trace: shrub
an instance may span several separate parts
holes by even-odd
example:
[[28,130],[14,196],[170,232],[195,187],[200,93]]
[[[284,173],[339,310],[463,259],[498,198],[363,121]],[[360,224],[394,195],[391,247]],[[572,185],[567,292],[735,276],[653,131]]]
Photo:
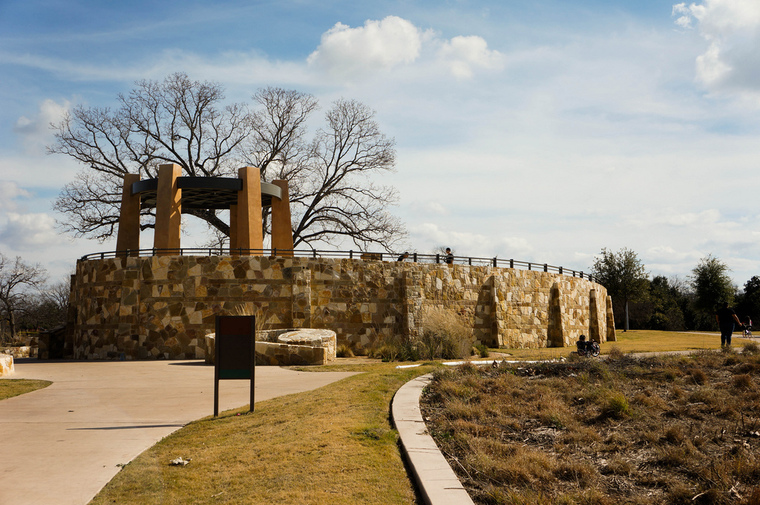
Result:
[[755,355],[760,354],[760,346],[755,342],[749,342],[745,344],[744,344],[743,348],[742,353],[746,355]]
[[622,350],[618,347],[617,346],[613,346],[610,350],[608,356],[609,359],[619,360],[623,358],[624,354]]
[[423,313],[422,325],[423,329],[418,347],[421,359],[452,359],[463,358],[469,355],[469,351],[472,347],[474,341],[471,327],[465,322],[463,317],[451,310],[438,307],[428,307]]
[[350,347],[344,344],[339,344],[336,350],[336,357],[345,358],[347,358],[354,357],[354,353]]
[[753,388],[753,384],[752,377],[747,374],[742,374],[732,377],[732,386],[737,389],[745,390],[749,390]]
[[490,353],[488,348],[486,345],[482,344],[477,344],[474,348],[477,352],[477,353],[481,358],[485,358],[489,357]]
[[627,399],[623,393],[618,391],[608,391],[604,399],[605,402],[602,407],[602,416],[605,417],[619,419],[628,416],[631,412],[629,404]]

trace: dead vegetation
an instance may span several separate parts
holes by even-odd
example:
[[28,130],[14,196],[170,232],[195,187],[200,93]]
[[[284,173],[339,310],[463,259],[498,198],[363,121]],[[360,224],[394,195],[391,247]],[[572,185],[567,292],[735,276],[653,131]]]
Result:
[[702,352],[695,355],[639,358],[616,352],[607,360],[592,359],[534,365],[482,367],[467,366],[437,371],[423,398],[422,410],[429,430],[477,504],[733,504],[760,505],[760,356],[756,345],[749,345],[741,352]]

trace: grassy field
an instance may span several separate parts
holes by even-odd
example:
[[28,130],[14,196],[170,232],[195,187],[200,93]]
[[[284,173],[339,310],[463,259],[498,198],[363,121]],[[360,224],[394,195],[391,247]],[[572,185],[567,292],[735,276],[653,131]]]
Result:
[[577,358],[564,362],[548,362],[515,366],[449,368],[435,371],[433,381],[425,392],[422,408],[429,430],[477,504],[514,505],[635,505],[666,504],[760,505],[760,348],[752,342],[741,352],[702,352],[691,355],[639,355],[614,352],[605,360]]
[[[343,371],[355,369],[365,372],[316,390],[257,403],[253,415],[245,409],[223,413],[218,419],[208,418],[193,423],[166,438],[127,465],[93,500],[92,504],[270,504],[409,504],[415,502],[415,491],[403,464],[397,443],[397,435],[389,420],[389,403],[398,388],[414,377],[432,370],[431,366],[400,370],[393,364],[379,364],[339,367]],[[169,461],[179,457],[191,460],[187,466],[170,466]]]
[[[417,501],[400,454],[396,432],[389,422],[389,403],[398,388],[412,378],[439,368],[441,364],[429,363],[413,369],[396,369],[397,363],[385,363],[360,358],[340,361],[341,365],[304,368],[317,373],[321,370],[359,371],[364,372],[317,390],[257,403],[254,414],[247,414],[247,408],[223,413],[218,419],[208,418],[192,423],[166,438],[125,466],[91,503],[97,504],[170,504],[205,503],[236,504],[285,503],[314,504],[409,504]],[[618,333],[618,342],[602,344],[602,353],[609,353],[613,347],[624,352],[644,352],[719,348],[719,336],[662,332],[629,331]],[[489,358],[547,359],[570,355],[573,348],[559,349],[499,350]],[[191,460],[187,466],[170,466],[170,461],[179,457]],[[9,380],[0,382],[0,396],[5,384]]]
[[16,396],[49,386],[52,382],[40,380],[10,379],[2,379],[0,382],[0,400]]
[[[617,341],[601,343],[601,354],[608,354],[614,347],[624,353],[683,351],[710,349],[720,349],[720,333],[700,333],[672,332],[641,330],[631,330],[627,332],[617,331]],[[494,350],[494,352],[505,352],[516,359],[554,359],[562,357],[568,357],[576,349],[572,346],[563,348],[522,349],[508,350]],[[738,337],[739,333],[735,333],[732,342],[735,347],[740,347],[751,340]]]

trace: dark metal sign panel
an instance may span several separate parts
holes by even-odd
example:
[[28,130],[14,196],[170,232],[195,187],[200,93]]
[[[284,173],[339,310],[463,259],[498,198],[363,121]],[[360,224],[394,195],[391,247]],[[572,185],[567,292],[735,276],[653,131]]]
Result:
[[219,381],[233,379],[250,380],[250,411],[254,411],[255,363],[255,316],[216,316],[215,353],[215,370],[214,393],[215,399],[214,416],[218,416],[218,399]]

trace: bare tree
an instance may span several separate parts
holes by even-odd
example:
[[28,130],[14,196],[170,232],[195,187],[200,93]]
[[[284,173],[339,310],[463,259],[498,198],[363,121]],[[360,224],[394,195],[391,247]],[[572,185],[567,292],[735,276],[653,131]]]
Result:
[[[71,156],[86,166],[76,179],[64,188],[55,205],[68,219],[64,224],[67,230],[77,235],[103,239],[113,235],[118,222],[123,180],[125,173],[140,173],[144,178],[156,177],[158,164],[175,163],[181,166],[185,176],[211,177],[230,175],[236,167],[232,153],[251,132],[251,123],[247,108],[239,104],[222,106],[223,90],[218,84],[190,80],[185,74],[177,73],[166,78],[163,82],[139,81],[129,95],[118,95],[119,109],[76,107],[59,124],[54,125],[56,142],[48,151]],[[228,233],[229,225],[221,220],[213,210],[187,209],[189,213]],[[142,228],[153,227],[153,221],[150,217],[142,222]],[[152,211],[144,209],[144,215],[150,216]]]
[[31,265],[24,263],[20,257],[16,257],[15,261],[11,261],[0,253],[0,310],[9,327],[11,341],[16,340],[16,314],[28,305],[28,298],[30,294],[30,289],[38,289],[43,285],[46,279],[46,271],[39,264]]
[[395,163],[394,141],[382,133],[370,108],[354,100],[337,100],[326,114],[326,124],[311,141],[307,140],[307,121],[318,108],[318,103],[312,95],[270,86],[260,90],[252,97],[258,106],[253,115],[253,134],[246,140],[243,162],[260,167],[265,180],[282,179],[288,180],[293,221],[294,244],[321,242],[337,244],[347,240],[362,248],[376,243],[389,251],[407,235],[404,227],[388,210],[397,200],[396,190],[390,186],[377,184],[372,181],[373,176],[393,171]]
[[[177,163],[186,176],[203,177],[229,176],[241,164],[260,167],[263,180],[286,179],[289,183],[295,245],[315,242],[338,243],[347,239],[362,247],[375,243],[391,251],[392,245],[405,237],[404,227],[387,209],[398,200],[393,187],[375,184],[370,177],[394,170],[395,158],[394,141],[382,134],[370,109],[354,100],[338,100],[326,114],[326,125],[309,141],[307,123],[319,105],[313,96],[295,91],[269,87],[253,95],[254,112],[239,104],[223,106],[223,89],[217,84],[192,81],[184,74],[173,74],[162,82],[140,81],[128,95],[118,95],[118,109],[76,107],[59,125],[54,125],[57,141],[48,151],[72,156],[87,167],[64,188],[55,207],[66,216],[65,228],[76,235],[104,239],[113,235],[117,226],[124,173],[140,173],[144,178],[155,177],[159,163]],[[189,213],[205,221],[224,235],[229,235],[229,225],[213,210],[187,209]],[[143,228],[154,226],[152,210],[144,209]],[[268,231],[268,217],[265,213],[264,232]]]

